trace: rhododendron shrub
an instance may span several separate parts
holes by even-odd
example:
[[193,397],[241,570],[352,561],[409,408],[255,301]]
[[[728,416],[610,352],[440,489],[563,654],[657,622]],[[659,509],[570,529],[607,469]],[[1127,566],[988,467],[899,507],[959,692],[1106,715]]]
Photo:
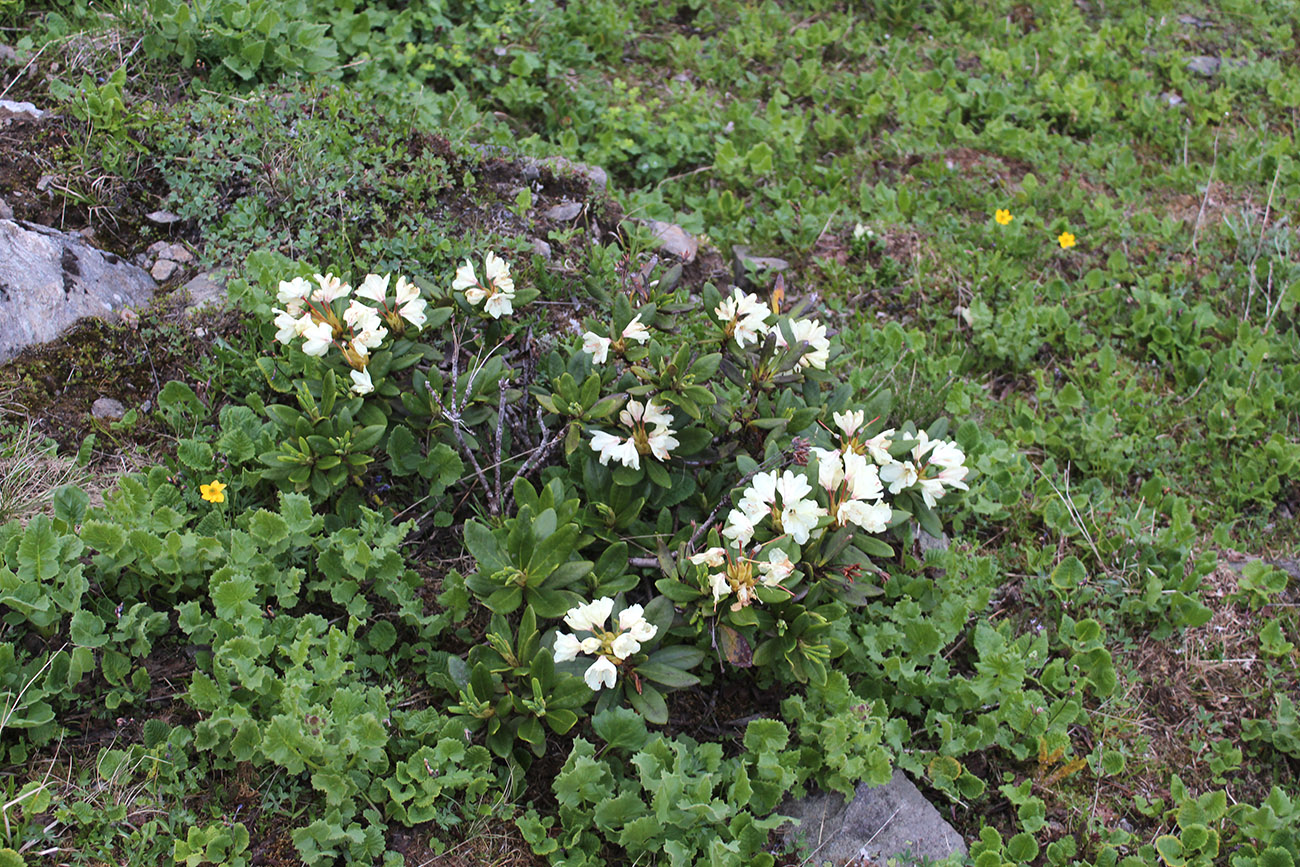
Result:
[[[667,692],[760,669],[778,680],[824,682],[845,646],[846,624],[871,597],[916,526],[941,533],[940,513],[971,481],[965,451],[940,419],[925,428],[893,416],[887,392],[863,405],[837,379],[835,329],[811,307],[789,309],[737,288],[667,289],[622,292],[558,326],[508,256],[467,257],[453,272],[420,277],[366,274],[353,289],[343,278],[311,270],[277,275],[272,325],[285,354],[262,365],[274,385],[299,404],[266,408],[287,433],[284,446],[264,462],[298,468],[269,478],[334,503],[340,519],[362,497],[421,518],[425,529],[459,528],[474,565],[445,575],[440,603],[456,617],[471,620],[479,607],[492,612],[490,636],[447,670],[462,689],[452,728],[487,728],[494,751],[538,750],[546,726],[572,725],[566,714],[626,703],[656,724],[668,721]],[[322,467],[331,484],[312,483]]]

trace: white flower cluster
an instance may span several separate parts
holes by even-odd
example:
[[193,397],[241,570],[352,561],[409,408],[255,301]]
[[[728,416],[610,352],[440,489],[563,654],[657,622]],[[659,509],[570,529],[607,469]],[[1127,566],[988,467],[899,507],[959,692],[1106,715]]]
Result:
[[729,514],[721,534],[743,549],[752,541],[756,528],[767,518],[771,519],[772,528],[776,534],[787,533],[800,545],[806,543],[821,517],[828,514],[827,510],[807,496],[812,493],[812,487],[803,476],[787,470],[778,478],[777,471],[756,474],[737,505]]
[[[425,313],[426,303],[420,296],[419,287],[402,276],[397,277],[392,298],[388,294],[391,275],[368,274],[356,290],[332,274],[315,274],[313,283],[301,277],[279,283],[277,299],[284,309],[275,309],[276,340],[286,345],[301,337],[304,354],[323,357],[332,345],[337,345],[346,362],[351,366],[352,392],[363,395],[373,391],[373,382],[367,368],[371,351],[378,347],[390,332],[403,333],[406,327],[421,328],[427,320]],[[352,299],[341,314],[335,309],[335,303],[352,295]]]
[[[735,592],[738,600],[730,606],[735,612],[755,601],[754,586],[777,587],[794,572],[794,565],[785,551],[775,548],[769,551],[767,560],[751,559],[741,556],[733,556],[723,547],[713,547],[688,558],[693,564],[719,570],[708,575],[709,584],[715,605]],[[759,575],[755,579],[755,568]]]
[[[779,327],[766,322],[772,310],[754,294],[746,294],[734,287],[732,296],[723,300],[714,311],[715,317],[723,324],[724,338],[733,338],[738,346],[743,349],[748,343],[756,343],[765,336],[773,332],[777,347],[785,348],[788,343]],[[829,356],[830,343],[825,326],[813,319],[789,319],[788,324],[794,340],[808,344],[808,349],[799,360],[799,368],[812,367],[818,369],[825,369]]]
[[593,363],[599,365],[606,362],[611,346],[621,353],[626,349],[627,341],[631,340],[644,344],[650,340],[650,333],[646,326],[640,320],[639,312],[624,328],[618,341],[608,337],[602,336],[592,331],[585,332],[582,336],[583,342],[582,347],[583,351],[593,356]]
[[660,406],[649,400],[644,404],[631,399],[619,415],[619,419],[631,432],[630,436],[622,437],[603,431],[594,431],[590,443],[591,448],[598,453],[601,465],[607,465],[611,458],[633,469],[639,469],[641,454],[650,454],[660,461],[667,461],[671,450],[680,444],[674,435],[676,431],[670,427],[673,418]]
[[[910,453],[912,459],[900,462],[892,459],[882,464],[879,471],[881,481],[888,484],[890,494],[896,494],[907,488],[918,487],[924,502],[930,509],[950,489],[968,490],[965,478],[969,470],[964,464],[965,456],[956,443],[942,440],[931,440],[924,430],[917,434],[917,441]],[[893,434],[892,429],[879,435]]]
[[[862,424],[864,415],[862,411],[835,413],[832,417],[842,433],[840,450],[811,449],[817,458],[819,483],[827,492],[836,527],[852,523],[871,533],[880,533],[886,529],[893,511],[883,500],[884,493],[877,465],[854,447],[858,444],[854,436]],[[865,452],[869,448],[859,446]]]
[[624,660],[640,651],[642,643],[651,640],[657,633],[657,627],[646,621],[642,605],[632,605],[618,613],[617,629],[605,630],[605,623],[613,611],[614,599],[604,596],[590,603],[577,606],[569,610],[564,618],[567,625],[576,632],[590,632],[589,636],[580,640],[574,633],[561,633],[556,636],[554,647],[555,662],[572,661],[581,653],[597,657],[584,673],[584,679],[591,690],[599,690],[602,686],[612,688],[616,683],[617,668]]
[[463,292],[468,303],[473,307],[484,301],[484,309],[494,320],[513,312],[512,302],[515,296],[515,287],[507,263],[492,251],[488,251],[485,256],[484,265],[486,283],[479,283],[472,263],[468,258],[456,272],[452,286],[453,290]]

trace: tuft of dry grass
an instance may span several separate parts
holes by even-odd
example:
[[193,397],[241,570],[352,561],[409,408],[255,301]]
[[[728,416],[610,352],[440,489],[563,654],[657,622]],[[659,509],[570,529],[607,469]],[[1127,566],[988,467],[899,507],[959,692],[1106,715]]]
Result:
[[[34,422],[25,418],[5,431],[0,426],[0,523],[16,519],[24,522],[33,515],[49,509],[53,492],[62,485],[84,483],[87,475],[72,461],[57,455],[54,445],[38,432]],[[0,421],[4,416],[3,404],[0,404]]]

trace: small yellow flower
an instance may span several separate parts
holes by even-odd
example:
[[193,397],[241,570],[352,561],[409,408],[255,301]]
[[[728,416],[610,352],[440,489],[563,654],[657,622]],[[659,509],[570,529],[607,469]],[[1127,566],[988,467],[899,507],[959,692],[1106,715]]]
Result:
[[994,218],[997,223],[1004,226],[1009,224],[1012,221],[1013,217],[1009,210],[1005,209],[998,209],[995,213]]
[[1062,249],[1068,249],[1074,247],[1076,244],[1076,237],[1070,232],[1066,231],[1058,236],[1058,241]]
[[214,480],[209,484],[204,484],[200,486],[200,493],[203,500],[213,503],[223,503],[225,500],[224,489],[228,486],[218,480]]

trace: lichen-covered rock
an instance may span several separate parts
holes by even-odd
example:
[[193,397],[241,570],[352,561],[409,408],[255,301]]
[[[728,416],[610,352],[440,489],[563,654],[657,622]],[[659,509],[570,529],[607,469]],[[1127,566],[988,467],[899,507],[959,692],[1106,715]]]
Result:
[[0,219],[0,363],[7,361],[27,346],[51,341],[82,317],[93,316],[114,322],[123,309],[148,304],[157,285],[146,272],[111,253],[102,252],[86,244],[82,237],[35,224]]

